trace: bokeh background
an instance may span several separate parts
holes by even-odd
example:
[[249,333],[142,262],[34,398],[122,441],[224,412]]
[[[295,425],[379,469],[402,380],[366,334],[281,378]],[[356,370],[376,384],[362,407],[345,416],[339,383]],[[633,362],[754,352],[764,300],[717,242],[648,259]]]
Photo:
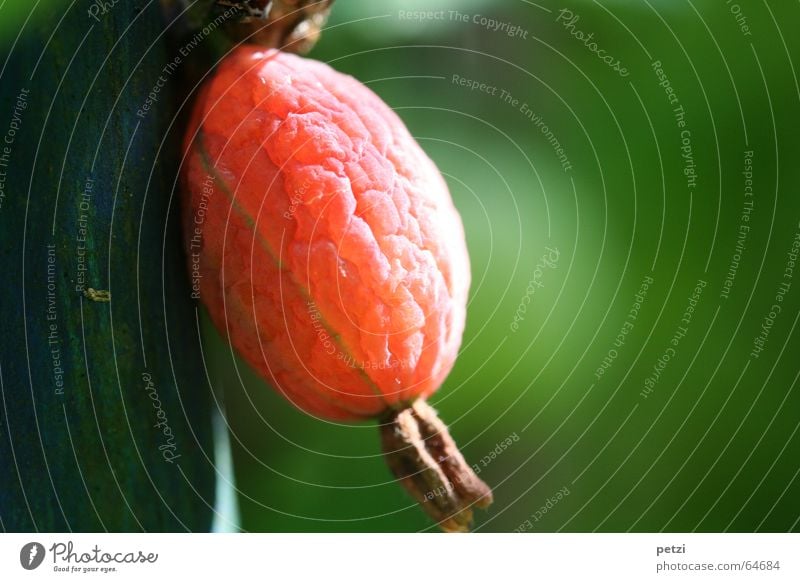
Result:
[[[476,531],[800,531],[800,401],[797,322],[800,317],[800,272],[794,265],[793,243],[800,237],[800,152],[799,119],[800,3],[775,0],[573,0],[566,2],[515,0],[388,0],[373,2],[338,0],[320,41],[309,55],[362,80],[394,108],[444,174],[465,225],[474,278],[462,351],[451,375],[432,401],[468,459],[494,489],[495,505],[477,514]],[[218,523],[218,529],[277,532],[436,531],[435,526],[392,479],[382,460],[375,424],[341,425],[310,418],[292,407],[254,375],[203,318],[202,343],[210,380],[225,407],[236,487],[226,506],[238,505],[238,518]],[[26,2],[9,2],[0,21],[4,50],[8,51],[30,12]],[[620,62],[616,69],[602,61],[595,49]]]
[[[365,82],[395,109],[445,175],[465,224],[474,279],[463,348],[454,370],[433,401],[467,456],[495,491],[495,505],[477,516],[477,531],[796,531],[800,526],[800,406],[797,323],[800,305],[800,281],[784,277],[800,221],[800,139],[798,135],[800,42],[792,30],[800,15],[798,3],[671,0],[557,2],[407,1],[338,3],[313,56]],[[291,408],[238,362],[234,370],[224,344],[209,335],[228,408],[243,529],[264,531],[414,531],[435,529],[384,469],[374,427],[322,423]],[[752,358],[754,342],[783,282],[791,283],[761,353]],[[628,69],[623,78],[571,32],[581,30]],[[680,326],[687,330],[649,393],[646,384]],[[699,279],[706,282],[688,326],[681,322]],[[498,89],[472,90],[453,81],[455,75]],[[662,68],[678,102],[672,103],[654,68]],[[555,266],[537,267],[550,248],[559,251]],[[635,297],[648,276],[653,280],[643,301]],[[725,281],[733,262],[739,262],[726,297]],[[675,107],[683,106],[685,127],[679,127]],[[558,157],[552,139],[557,139],[569,161]],[[642,305],[635,321],[627,317],[636,302]],[[415,11],[444,11],[439,15],[408,16]],[[752,196],[746,196],[746,179],[752,179]]]

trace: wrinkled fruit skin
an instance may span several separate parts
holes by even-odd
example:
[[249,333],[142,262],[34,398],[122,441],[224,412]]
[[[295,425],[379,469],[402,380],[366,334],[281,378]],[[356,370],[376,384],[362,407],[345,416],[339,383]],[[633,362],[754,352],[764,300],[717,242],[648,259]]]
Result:
[[192,280],[215,325],[245,359],[294,404],[312,414],[330,419],[351,420],[375,417],[435,392],[451,369],[459,347],[464,326],[470,271],[462,224],[442,176],[391,109],[364,85],[324,64],[274,50],[240,47],[223,61],[199,94],[185,142],[184,178],[186,239]]

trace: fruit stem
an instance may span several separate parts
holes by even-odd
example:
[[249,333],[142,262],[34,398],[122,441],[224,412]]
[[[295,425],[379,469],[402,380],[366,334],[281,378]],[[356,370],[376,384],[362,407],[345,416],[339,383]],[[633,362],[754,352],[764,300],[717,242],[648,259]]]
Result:
[[434,409],[423,400],[418,400],[405,409],[389,411],[380,426],[382,448],[387,463],[392,472],[421,506],[438,524],[445,532],[468,532],[471,526],[473,516],[472,507],[487,508],[493,501],[491,489],[477,476],[459,451],[446,426],[438,417]]
[[302,54],[308,52],[316,42],[327,19],[333,0],[216,0],[215,4],[217,13],[224,9],[237,8],[240,12],[240,18],[234,23],[226,27],[230,35],[236,40],[244,40],[264,46]]

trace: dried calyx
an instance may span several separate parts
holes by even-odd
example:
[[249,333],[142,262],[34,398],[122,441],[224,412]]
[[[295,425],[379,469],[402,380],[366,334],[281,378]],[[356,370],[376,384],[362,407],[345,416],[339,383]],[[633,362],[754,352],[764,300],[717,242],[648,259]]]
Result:
[[165,21],[170,23],[170,36],[179,39],[203,29],[208,30],[221,26],[230,38],[237,42],[244,42],[301,54],[308,52],[318,40],[334,0],[160,0],[164,14]]
[[471,528],[474,507],[487,508],[493,501],[491,490],[474,472],[464,459],[444,424],[426,402],[419,400],[408,408],[391,412],[383,421],[380,428],[383,451],[388,465],[394,474],[428,514],[447,532],[466,532]]
[[311,49],[318,39],[328,16],[333,0],[215,0],[214,12],[222,12],[238,8],[237,16],[226,25],[226,31],[237,41],[244,40],[267,47],[300,53],[304,53]]

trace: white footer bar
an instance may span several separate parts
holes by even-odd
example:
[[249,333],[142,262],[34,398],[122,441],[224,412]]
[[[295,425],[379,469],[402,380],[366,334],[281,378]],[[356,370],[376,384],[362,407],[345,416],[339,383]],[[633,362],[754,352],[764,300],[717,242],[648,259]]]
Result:
[[800,580],[800,534],[483,534],[461,535],[427,534],[5,534],[0,535],[0,580],[168,580],[170,576],[197,576],[199,580],[271,580],[368,581],[372,582],[448,580],[543,580],[606,580],[621,581],[664,580]]

